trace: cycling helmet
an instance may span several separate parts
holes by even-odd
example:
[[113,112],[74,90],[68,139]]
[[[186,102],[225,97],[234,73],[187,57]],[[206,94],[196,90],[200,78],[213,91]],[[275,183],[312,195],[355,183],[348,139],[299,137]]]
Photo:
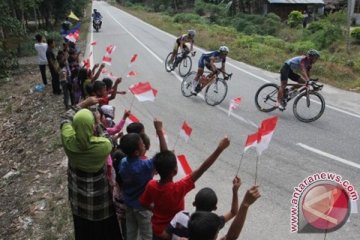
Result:
[[196,31],[194,30],[188,30],[188,35],[193,38],[195,37],[196,33]]
[[314,49],[310,49],[307,53],[308,56],[311,57],[320,58],[320,54],[319,51],[318,51]]
[[226,46],[220,46],[219,51],[221,53],[228,53],[229,52],[229,48]]

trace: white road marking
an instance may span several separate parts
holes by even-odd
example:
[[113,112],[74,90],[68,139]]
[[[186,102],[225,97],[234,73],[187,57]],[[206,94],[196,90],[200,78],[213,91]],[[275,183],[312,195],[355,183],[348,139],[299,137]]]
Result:
[[[124,14],[131,17],[131,18],[135,19],[140,22],[160,32],[161,32],[174,39],[176,39],[176,37],[158,28],[157,28],[150,24],[126,12],[119,9],[116,10],[119,10]],[[226,63],[236,69],[249,75],[253,77],[266,83],[270,83],[271,81],[268,80],[255,74],[248,71],[242,68],[238,67],[231,63]],[[360,115],[350,112],[347,111],[330,105],[326,104],[326,107],[345,114],[358,118],[360,118]],[[194,48],[199,50],[203,52],[208,52],[202,48],[196,47],[194,45]]]
[[129,31],[117,20],[115,19],[111,13],[107,10],[106,12],[108,13],[113,20],[117,23],[131,36],[142,46],[151,54],[161,63],[163,63],[163,60],[159,57],[151,50],[137,38]]
[[318,154],[331,159],[342,163],[360,169],[360,164],[355,163],[351,161],[344,159],[328,153],[322,151],[306,145],[301,143],[299,143],[295,144],[303,148]]

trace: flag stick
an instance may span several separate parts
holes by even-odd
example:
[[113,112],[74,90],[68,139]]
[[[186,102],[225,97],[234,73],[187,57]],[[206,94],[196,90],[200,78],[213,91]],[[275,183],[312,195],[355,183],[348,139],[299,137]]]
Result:
[[324,240],[326,240],[327,234],[327,229],[325,229],[324,236]]
[[255,184],[256,186],[257,182],[258,168],[259,156],[257,153],[256,164],[255,179]]
[[238,176],[242,162],[243,158],[245,152],[242,152],[241,155],[238,167],[237,171],[235,176]]
[[177,144],[179,137],[179,136],[178,134],[174,144],[173,150],[175,150],[175,148]]

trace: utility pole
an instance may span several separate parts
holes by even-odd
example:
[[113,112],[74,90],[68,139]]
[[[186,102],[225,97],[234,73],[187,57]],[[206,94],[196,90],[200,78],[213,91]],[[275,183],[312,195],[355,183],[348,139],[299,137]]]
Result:
[[348,0],[347,3],[347,31],[346,44],[346,48],[348,55],[350,52],[350,37],[351,31],[350,33],[351,22],[351,18],[352,4],[352,0]]

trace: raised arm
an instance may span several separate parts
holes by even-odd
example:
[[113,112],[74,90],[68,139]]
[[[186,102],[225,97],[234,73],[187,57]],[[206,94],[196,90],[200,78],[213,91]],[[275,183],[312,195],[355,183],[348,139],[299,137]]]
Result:
[[100,75],[102,70],[105,66],[105,65],[106,64],[102,63],[94,76],[92,77],[91,82],[95,82],[97,80]]
[[159,139],[160,147],[160,152],[168,150],[167,144],[165,139],[163,129],[162,122],[160,120],[156,119],[154,121],[154,126]]
[[223,240],[236,240],[239,236],[244,225],[246,218],[247,212],[249,207],[261,196],[258,190],[258,186],[252,186],[246,193],[243,200],[239,210],[227,233],[227,234]]
[[117,78],[112,89],[111,96],[110,94],[109,100],[111,100],[115,99],[117,92],[118,85],[121,83],[122,79],[120,76],[119,78]]
[[227,138],[229,137],[226,137],[222,139],[219,144],[215,150],[201,165],[201,166],[191,173],[191,177],[194,183],[195,182],[203,175],[203,174],[216,160],[223,151],[229,146],[230,142],[231,141]]
[[240,178],[236,176],[233,180],[232,195],[232,200],[231,207],[230,211],[225,214],[224,213],[224,218],[225,222],[227,222],[231,219],[237,214],[239,206],[238,199],[238,192],[239,188],[241,185],[241,180]]

